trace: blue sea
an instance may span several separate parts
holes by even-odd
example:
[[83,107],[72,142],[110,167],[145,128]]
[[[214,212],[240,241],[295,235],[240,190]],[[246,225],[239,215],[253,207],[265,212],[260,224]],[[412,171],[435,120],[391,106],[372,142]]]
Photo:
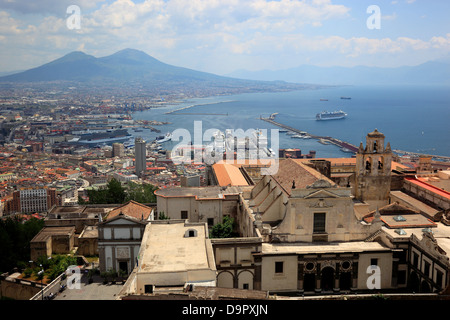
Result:
[[[156,136],[181,128],[187,129],[194,138],[194,121],[201,121],[202,132],[213,128],[223,131],[229,129],[279,129],[265,121],[259,120],[260,116],[266,117],[277,112],[276,121],[309,133],[322,136],[331,136],[358,146],[361,142],[365,143],[366,134],[376,129],[385,134],[385,141],[390,143],[392,149],[437,155],[450,156],[450,86],[408,86],[345,86],[287,92],[267,93],[254,93],[194,99],[187,100],[174,105],[134,113],[133,119],[167,121],[172,124],[157,127],[163,131],[159,134],[146,129],[141,132],[129,131],[135,136],[140,136],[149,141],[154,140]],[[338,146],[324,145],[313,139],[294,139],[284,133],[279,132],[279,148],[300,148],[305,155],[311,150],[316,151],[316,157],[349,157],[350,153],[344,153]],[[348,115],[345,119],[329,121],[317,121],[314,116],[321,111],[334,111],[343,109]],[[170,149],[179,142],[164,143],[165,148]],[[184,110],[170,114],[165,112],[189,106]],[[194,113],[213,113],[217,115],[199,115]],[[267,130],[269,141],[272,133]],[[344,96],[352,99],[340,99]]]

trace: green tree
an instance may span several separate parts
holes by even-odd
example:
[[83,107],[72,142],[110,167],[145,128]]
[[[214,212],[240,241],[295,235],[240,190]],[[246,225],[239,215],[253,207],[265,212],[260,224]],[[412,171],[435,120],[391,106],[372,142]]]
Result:
[[10,271],[14,267],[26,265],[30,259],[30,242],[34,237],[44,226],[44,221],[40,219],[32,218],[24,222],[22,218],[16,216],[10,217],[0,220],[0,272]]
[[117,180],[114,178],[112,179],[111,179],[107,185],[106,201],[111,204],[118,203],[122,203],[125,201],[126,195],[125,189],[123,188],[121,183]]
[[170,220],[170,217],[165,215],[166,214],[162,211],[163,212],[160,212],[158,219],[161,220]]
[[96,190],[92,189],[87,191],[88,196],[89,200],[88,203],[93,204],[120,204],[124,202],[126,197],[126,190],[117,179],[113,178],[108,182],[107,187]]
[[134,200],[135,201],[141,203],[155,203],[156,201],[156,195],[153,193],[158,189],[157,187],[150,184],[138,184],[131,182],[130,182],[126,191],[127,191],[126,201]]
[[219,223],[215,225],[211,228],[210,237],[213,238],[228,238],[233,237],[237,234],[234,233],[234,219],[230,217],[226,216],[224,217],[223,218],[222,223]]

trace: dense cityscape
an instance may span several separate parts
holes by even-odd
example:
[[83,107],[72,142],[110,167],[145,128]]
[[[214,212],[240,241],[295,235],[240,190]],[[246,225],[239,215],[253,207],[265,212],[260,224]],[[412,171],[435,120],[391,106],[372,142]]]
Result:
[[[266,201],[255,189],[268,182],[260,170],[268,165],[249,162],[249,137],[241,144],[236,140],[235,150],[223,147],[223,159],[213,165],[191,161],[175,164],[172,151],[164,148],[164,136],[148,142],[129,134],[145,128],[160,134],[168,123],[154,120],[133,120],[133,113],[153,108],[162,108],[179,103],[185,96],[175,95],[135,98],[132,93],[108,95],[55,91],[53,83],[50,90],[24,88],[3,90],[1,105],[1,216],[28,224],[35,220],[43,221],[29,237],[27,258],[3,259],[2,297],[16,299],[83,299],[69,294],[77,290],[64,291],[67,270],[56,271],[46,262],[43,277],[36,265],[45,257],[57,261],[62,254],[70,254],[88,281],[115,282],[114,297],[127,300],[142,294],[148,298],[165,299],[169,293],[203,300],[212,288],[221,289],[214,294],[243,299],[274,299],[275,292],[294,298],[300,294],[312,297],[328,292],[323,283],[311,284],[305,279],[292,289],[277,289],[270,284],[263,284],[255,274],[244,283],[226,280],[219,271],[231,268],[223,258],[221,237],[230,240],[239,252],[249,245],[273,244],[276,231],[268,231],[273,227],[280,195],[294,201],[292,190],[312,187],[336,192],[352,203],[352,211],[339,209],[340,215],[354,213],[362,228],[371,229],[363,238],[365,242],[375,243],[395,257],[396,253],[380,243],[380,232],[385,232],[387,237],[393,229],[403,238],[410,233],[391,226],[383,215],[396,218],[407,214],[424,223],[410,225],[411,233],[447,224],[449,204],[449,174],[450,162],[438,161],[431,156],[394,153],[384,142],[384,135],[376,131],[368,134],[367,147],[361,146],[348,158],[316,158],[315,152],[305,155],[296,149],[280,149],[276,155],[270,154],[279,164],[278,172],[270,175],[281,187],[279,196],[265,195]],[[174,229],[181,227],[203,233],[204,241],[211,243],[216,254],[208,259],[214,259],[213,277],[208,279],[206,288],[196,282],[178,283],[180,291],[164,290],[170,271],[143,293],[136,292],[128,279],[137,277],[141,271],[137,257],[145,253],[138,252],[146,236],[144,226],[133,231],[129,245],[109,249],[105,235],[105,228],[121,216],[133,222],[157,229],[161,222],[172,221]],[[380,292],[409,292],[416,290],[441,294],[448,287],[447,269],[439,271],[440,280],[436,282],[436,272],[429,280],[433,286],[426,289],[414,288],[406,273],[415,262],[409,260],[410,252],[400,260],[408,266],[396,271],[397,286],[385,280]],[[343,238],[331,229],[318,238],[312,233],[312,239],[320,247],[324,241],[360,240],[358,233]],[[367,172],[368,164],[358,169],[360,157],[373,156],[381,152],[381,162],[375,175]],[[257,268],[257,257],[253,253],[233,263],[234,272]],[[343,294],[353,291],[363,294],[368,291],[349,279],[340,279],[349,283],[336,286],[331,292]],[[235,155],[240,145],[247,150],[245,164],[239,164]],[[372,218],[377,215],[384,223],[382,229],[374,230]],[[328,196],[322,195],[320,207],[333,207]],[[105,289],[105,296],[90,297],[96,299],[112,299],[111,292]],[[378,150],[371,150],[371,139],[378,139]],[[297,243],[298,240],[276,236],[278,240]],[[188,284],[195,284],[193,292],[185,290]],[[195,203],[179,204],[186,197]],[[283,176],[288,172],[293,186]],[[228,161],[230,152],[234,153],[232,164]],[[383,173],[383,165],[393,170]],[[47,285],[38,285],[45,277]],[[263,210],[275,212],[262,214]],[[220,229],[219,235],[211,233]]]
[[[179,67],[157,60],[143,51],[128,48],[97,57],[79,51],[100,52],[89,39],[66,52],[32,68],[25,68],[27,56],[12,43],[7,31],[0,41],[8,41],[0,80],[0,300],[109,301],[142,301],[173,316],[250,316],[271,318],[288,311],[284,302],[297,309],[303,301],[402,302],[412,300],[416,302],[446,301],[450,299],[450,155],[447,143],[448,83],[439,79],[450,67],[448,38],[435,37],[425,43],[396,35],[402,45],[420,42],[423,56],[413,67],[401,67],[396,52],[408,49],[397,46],[386,51],[380,61],[392,56],[391,69],[380,63],[368,63],[365,77],[346,78],[341,74],[359,72],[359,54],[374,57],[371,50],[347,44],[338,49],[339,37],[320,45],[310,39],[294,46],[294,34],[273,43],[271,32],[280,28],[300,31],[294,22],[314,11],[314,21],[304,21],[318,30],[330,28],[324,21],[339,16],[349,23],[341,32],[356,22],[348,6],[334,1],[292,1],[288,3],[264,0],[246,9],[258,16],[256,26],[247,26],[254,18],[233,16],[233,28],[222,22],[209,27],[234,36],[209,35],[210,42],[182,50],[181,56],[199,69]],[[96,3],[77,36],[82,39],[103,23],[95,22],[99,13],[132,3],[145,13],[156,9],[174,14],[166,2],[157,4],[111,1],[100,9]],[[179,36],[197,32],[197,20],[184,17],[192,8],[183,7],[175,16],[185,20],[182,33],[170,14],[158,16],[157,21],[176,25]],[[19,9],[10,3],[0,5],[0,13],[14,24],[35,8]],[[232,51],[213,55],[224,67],[191,56],[192,51],[204,52],[214,46]],[[325,60],[308,74],[308,65],[296,68],[288,64],[292,53],[309,56],[305,61]],[[164,49],[154,46],[174,61],[172,53],[182,41],[164,37]],[[228,69],[234,62],[241,78],[196,70]],[[383,78],[385,74],[393,78],[388,90],[361,79]],[[261,31],[239,44],[233,43],[243,27]],[[17,65],[24,64],[22,71],[7,70],[17,50]],[[389,8],[412,6],[416,1],[392,1]],[[397,21],[396,12],[383,18],[383,26]],[[417,72],[423,72],[424,89],[417,89]],[[329,81],[296,81],[292,75]],[[375,52],[392,44],[369,45]],[[266,54],[251,56],[253,45]],[[256,124],[258,129],[241,130],[237,127]],[[293,21],[288,18],[290,10],[299,12]],[[328,64],[341,59],[340,66],[335,69]],[[63,52],[56,47],[46,58]],[[234,4],[220,14],[227,17]],[[327,147],[340,156],[328,156]],[[258,7],[270,3],[263,14]],[[148,36],[139,25],[133,27]],[[123,33],[129,30],[113,25]],[[428,80],[436,75],[437,84]],[[317,52],[330,54],[325,59]]]

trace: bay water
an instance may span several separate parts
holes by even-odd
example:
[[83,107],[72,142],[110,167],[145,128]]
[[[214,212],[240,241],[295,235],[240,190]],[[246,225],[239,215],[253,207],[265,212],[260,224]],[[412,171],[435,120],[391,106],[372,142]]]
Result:
[[[271,138],[270,129],[282,129],[259,119],[276,112],[275,121],[315,135],[334,137],[358,146],[362,141],[365,146],[366,134],[376,129],[386,135],[385,143],[390,142],[392,149],[436,155],[450,156],[450,87],[430,85],[399,86],[342,86],[286,92],[249,93],[225,96],[219,96],[186,100],[176,104],[134,113],[133,120],[147,120],[168,121],[170,124],[157,127],[163,132],[156,133],[144,128],[142,132],[129,131],[135,136],[140,136],[149,141],[153,141],[156,137],[180,128],[187,129],[194,138],[194,122],[201,123],[202,132],[213,128],[223,131],[227,129],[268,129],[269,147]],[[279,148],[300,148],[305,155],[311,150],[316,151],[316,157],[348,157],[352,155],[344,152],[338,147],[333,145],[324,145],[313,139],[295,139],[285,133],[279,132]],[[318,112],[342,110],[349,115],[343,120],[317,121],[315,117]],[[170,149],[179,142],[172,141],[164,144],[164,148]],[[166,113],[184,107],[188,108],[171,113]],[[340,99],[346,97],[351,99]]]

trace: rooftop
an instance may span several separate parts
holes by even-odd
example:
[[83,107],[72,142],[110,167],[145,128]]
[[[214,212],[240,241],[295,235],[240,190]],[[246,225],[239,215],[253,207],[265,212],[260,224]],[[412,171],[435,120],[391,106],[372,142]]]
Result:
[[412,183],[429,191],[435,193],[435,194],[447,199],[450,199],[450,192],[446,191],[435,186],[424,181],[416,179],[417,178],[407,177],[404,179]]
[[262,243],[262,250],[263,254],[285,254],[289,253],[298,254],[304,254],[327,253],[331,252],[336,253],[343,253],[347,252],[351,253],[356,252],[379,251],[389,251],[390,249],[377,242],[351,241],[352,242],[308,243]]
[[297,161],[297,159],[288,159],[279,162],[278,172],[272,176],[278,183],[286,192],[286,193],[291,194],[294,180],[295,182],[295,188],[305,188],[310,185],[319,180],[324,180],[328,182],[333,185],[335,184],[331,180],[324,176],[314,169],[306,165],[301,161]]
[[401,191],[399,191],[395,190],[390,192],[392,196],[404,202],[408,206],[417,210],[426,215],[430,218],[435,216],[435,215],[440,211],[416,199]]
[[390,204],[379,209],[373,211],[366,215],[363,220],[369,223],[373,221],[375,213],[378,210],[381,216],[380,219],[385,223],[388,228],[417,228],[436,227],[436,223],[435,223],[420,213],[419,211],[411,209],[405,206],[401,205],[397,202],[394,202]]
[[[185,223],[182,221],[171,221],[166,223],[159,223],[151,222],[147,225],[141,248],[142,256],[140,257],[138,273],[183,272],[198,269],[215,269],[215,265],[211,255],[208,254],[206,245],[207,237],[207,228],[205,224],[197,223]],[[186,231],[194,231],[197,236],[185,237]]]
[[197,199],[220,199],[227,195],[236,195],[240,193],[241,189],[236,186],[227,187],[215,186],[210,186],[208,187],[188,187],[170,188],[160,189],[154,192],[157,196],[168,197],[194,197]]
[[136,219],[142,219],[147,220],[151,213],[153,209],[153,208],[147,206],[132,200],[110,211],[106,217],[107,220],[111,219],[122,214]]
[[75,233],[75,227],[73,226],[70,226],[66,227],[45,227],[30,241],[32,242],[36,242],[47,241],[48,238],[54,236],[69,236]]
[[[353,158],[325,158],[303,159],[294,159],[298,162],[309,162],[319,160],[323,160],[330,161],[332,167],[333,166],[355,166],[356,168],[356,158],[352,157]],[[410,169],[409,167],[401,163],[392,160],[391,165],[392,170],[406,170]]]
[[242,185],[247,186],[248,184],[242,173],[239,168],[233,165],[225,163],[217,163],[212,166],[219,186],[236,186]]

